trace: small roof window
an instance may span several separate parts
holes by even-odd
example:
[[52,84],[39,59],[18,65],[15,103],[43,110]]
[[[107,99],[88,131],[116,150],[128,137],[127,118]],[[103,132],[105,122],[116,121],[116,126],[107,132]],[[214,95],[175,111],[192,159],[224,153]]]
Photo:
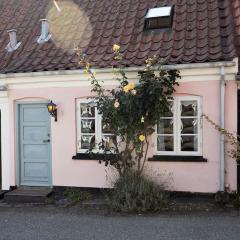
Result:
[[149,9],[145,17],[145,29],[168,29],[172,27],[173,15],[173,6],[167,6],[165,7],[161,7]]

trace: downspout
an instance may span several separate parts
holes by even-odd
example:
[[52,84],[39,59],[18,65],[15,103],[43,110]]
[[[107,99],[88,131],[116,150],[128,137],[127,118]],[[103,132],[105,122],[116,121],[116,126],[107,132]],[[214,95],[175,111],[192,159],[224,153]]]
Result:
[[[221,77],[220,82],[220,125],[221,129],[224,129],[225,127],[225,68],[226,67],[222,66],[220,68],[220,73]],[[220,137],[220,189],[219,189],[222,193],[225,189],[225,186],[224,188],[225,182],[225,138],[224,134],[221,134]]]

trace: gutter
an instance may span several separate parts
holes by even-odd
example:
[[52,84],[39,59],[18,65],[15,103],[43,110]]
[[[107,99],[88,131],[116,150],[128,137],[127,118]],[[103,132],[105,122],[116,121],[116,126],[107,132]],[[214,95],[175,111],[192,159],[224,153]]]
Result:
[[[221,77],[220,82],[220,125],[221,129],[224,129],[225,127],[225,66],[221,66],[220,69],[220,73]],[[219,191],[222,192],[225,190],[225,138],[224,134],[220,133],[220,184]]]
[[[162,68],[160,69],[169,70],[176,70],[191,69],[212,68],[218,68],[223,66],[226,67],[232,67],[236,66],[237,63],[234,61],[224,61],[222,62],[217,62],[199,63],[179,64],[167,65],[157,66],[153,69],[158,70],[160,66]],[[81,70],[70,70],[50,71],[35,72],[23,73],[14,73],[0,74],[0,79],[23,77],[45,76],[69,75],[82,74],[84,74],[85,70],[83,69],[79,69]],[[124,69],[125,72],[137,72],[145,69],[143,68],[145,67],[129,67]],[[112,73],[113,68],[106,68],[98,69],[100,68],[96,69],[92,69],[97,73]]]

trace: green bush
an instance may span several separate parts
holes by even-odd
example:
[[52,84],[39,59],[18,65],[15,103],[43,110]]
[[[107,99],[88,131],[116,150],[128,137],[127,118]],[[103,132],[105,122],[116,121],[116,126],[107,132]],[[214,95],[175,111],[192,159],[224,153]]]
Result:
[[132,171],[127,171],[118,178],[114,184],[114,188],[112,192],[109,197],[110,205],[112,208],[114,210],[122,212],[154,212],[158,211],[162,209],[168,205],[168,194],[164,191],[164,187],[158,185],[148,178],[147,177]]
[[67,189],[63,192],[64,196],[71,200],[71,201],[75,203],[84,201],[91,200],[93,198],[92,194],[86,191],[82,191],[74,189],[69,189],[71,188]]
[[235,191],[232,195],[232,203],[235,208],[238,209],[240,208],[240,193],[236,192]]
[[229,193],[225,191],[223,192],[220,191],[216,193],[215,198],[215,202],[221,206],[224,206],[230,202],[230,195]]

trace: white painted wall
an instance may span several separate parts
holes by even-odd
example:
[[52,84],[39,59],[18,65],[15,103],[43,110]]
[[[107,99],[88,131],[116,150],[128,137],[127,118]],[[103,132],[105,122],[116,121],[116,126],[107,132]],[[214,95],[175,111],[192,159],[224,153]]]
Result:
[[2,168],[2,174],[1,172],[2,178],[2,190],[9,190],[10,186],[10,168],[11,170],[10,161],[10,137],[9,133],[10,133],[9,129],[10,125],[9,120],[10,122],[9,111],[9,101],[8,97],[7,92],[3,91],[4,92],[0,92],[0,101],[1,121],[1,141],[2,147],[1,145],[2,151],[2,164],[1,162]]

